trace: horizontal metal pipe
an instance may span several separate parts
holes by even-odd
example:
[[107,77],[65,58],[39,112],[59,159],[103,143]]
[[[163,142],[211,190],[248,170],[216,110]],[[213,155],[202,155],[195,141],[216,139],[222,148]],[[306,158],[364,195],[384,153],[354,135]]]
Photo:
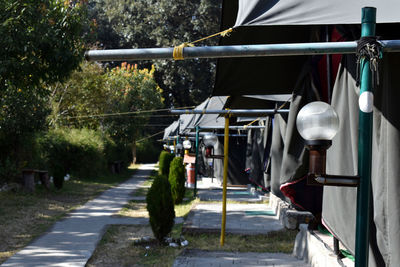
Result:
[[[329,42],[307,43],[273,44],[243,45],[221,46],[188,47],[184,48],[183,55],[185,59],[202,58],[221,58],[244,57],[279,56],[311,55],[334,54],[350,54],[356,52],[357,41],[351,41],[349,42]],[[140,48],[136,49],[121,49],[99,50],[90,50],[85,53],[85,58],[90,61],[118,61],[141,60],[168,59],[173,59],[173,48]],[[380,41],[384,52],[400,52],[400,40],[384,40]]]
[[[266,126],[251,125],[247,126],[243,125],[239,126],[229,126],[229,129],[233,129],[233,130],[237,129],[237,130],[254,129],[264,129],[265,127]],[[219,126],[203,126],[199,128],[202,129],[207,130],[212,129],[224,129],[224,126],[217,125]],[[193,128],[189,127],[187,128],[190,129],[194,129],[194,126]]]
[[[230,137],[247,137],[247,135],[245,134],[229,134]],[[181,135],[182,136],[188,136],[190,139],[190,137],[194,137],[195,135],[195,133],[186,133]],[[202,137],[208,133],[199,133],[199,136]],[[224,134],[214,134],[217,136],[224,136]]]
[[183,109],[176,110],[173,109],[169,111],[173,114],[219,114],[223,115],[227,114],[238,115],[236,114],[245,115],[252,115],[256,114],[263,115],[267,115],[277,113],[289,113],[289,109],[277,109],[279,110],[271,109],[242,109],[220,110],[201,110],[193,109],[181,110]]
[[350,178],[340,177],[335,177],[327,175],[325,176],[318,176],[314,179],[319,183],[320,183],[324,185],[330,185],[339,186],[337,185],[346,186],[350,186],[348,187],[354,186],[354,187],[358,186],[359,182],[359,178],[354,177],[354,178],[348,177]]

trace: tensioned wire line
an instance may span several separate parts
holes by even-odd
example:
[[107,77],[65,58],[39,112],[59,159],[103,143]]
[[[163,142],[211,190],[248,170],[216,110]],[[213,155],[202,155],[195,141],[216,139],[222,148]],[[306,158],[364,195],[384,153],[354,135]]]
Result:
[[[157,118],[180,116],[178,114],[160,115],[155,115],[149,114],[147,115],[127,115],[123,117],[122,116],[116,117],[118,116],[111,117],[111,116],[107,118],[117,119],[132,118],[146,118],[150,117]],[[69,122],[64,122],[63,125],[72,125],[75,123],[71,120],[67,121]],[[80,118],[80,120],[84,120],[82,121],[93,119],[93,117],[86,117],[84,118]],[[168,125],[164,126],[162,127],[167,127]],[[143,125],[146,126],[148,125]],[[151,126],[150,124],[149,126]]]
[[164,133],[164,129],[163,131],[158,132],[154,134],[140,139],[136,141],[138,143],[151,138],[160,134]]
[[[157,109],[153,110],[148,110],[138,111],[126,112],[112,113],[96,114],[77,116],[67,116],[64,118],[69,119],[77,119],[86,118],[103,117],[116,116],[120,116],[136,114],[148,113],[165,111],[169,111],[171,109]],[[194,108],[194,106],[189,106],[187,107],[180,107],[175,109],[181,109]],[[159,116],[161,117],[162,115],[153,115],[149,114],[148,116]],[[163,115],[165,116],[171,116],[169,115]],[[141,115],[144,117],[147,117],[145,116]]]

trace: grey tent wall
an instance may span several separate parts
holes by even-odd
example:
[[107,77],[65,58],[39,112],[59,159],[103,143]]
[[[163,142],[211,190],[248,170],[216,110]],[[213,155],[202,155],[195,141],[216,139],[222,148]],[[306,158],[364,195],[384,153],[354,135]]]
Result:
[[[331,104],[337,112],[340,120],[340,126],[339,131],[332,141],[332,145],[327,152],[326,170],[328,174],[343,175],[357,175],[358,129],[358,97],[359,91],[355,83],[355,79],[347,69],[350,68],[354,69],[355,57],[343,57],[342,61],[334,87]],[[356,198],[357,188],[351,188],[325,187],[323,201],[323,219],[325,224],[341,241],[354,254],[355,230]]]
[[[399,236],[400,230],[400,195],[398,191],[400,187],[400,107],[398,103],[400,83],[400,78],[398,74],[400,69],[400,54],[385,54],[381,74],[381,85],[374,93],[375,97],[374,102],[372,169],[372,221],[370,233],[370,247],[369,266],[396,266],[400,261],[400,240]],[[327,154],[327,172],[334,174],[355,174],[357,170],[357,137],[358,115],[358,90],[355,85],[354,76],[355,69],[354,57],[347,56],[343,60],[334,88],[332,104],[337,111],[341,120],[341,126],[340,130]],[[343,243],[354,254],[354,240],[356,208],[356,189],[325,187],[324,191],[323,206],[323,219],[326,225]]]

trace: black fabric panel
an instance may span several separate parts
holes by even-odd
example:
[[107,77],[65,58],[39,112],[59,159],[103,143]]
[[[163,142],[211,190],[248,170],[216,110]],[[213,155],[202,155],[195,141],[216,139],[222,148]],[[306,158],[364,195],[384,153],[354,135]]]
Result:
[[[217,64],[216,81],[212,95],[243,95],[266,94],[280,94],[291,93],[295,86],[296,81],[307,58],[306,56],[288,57],[281,57],[259,57],[229,58],[219,59]],[[250,44],[285,43],[302,42],[310,42],[310,27],[297,26],[277,27],[259,26],[261,27],[242,27],[234,29],[234,32],[228,37],[222,38],[221,45]]]
[[264,136],[264,129],[250,129],[248,132],[247,144],[246,155],[246,169],[248,169],[249,180],[256,184],[260,186],[265,187],[263,176],[263,168],[264,146],[263,138]]
[[274,109],[276,104],[278,103],[278,105],[283,102],[279,102],[267,100],[253,98],[241,96],[231,96],[231,98],[230,96],[226,102],[225,107],[225,108],[236,109]]
[[[246,146],[247,142],[245,137],[229,137],[229,156],[228,167],[229,165],[228,172],[228,183],[235,185],[245,185],[249,183],[248,176],[245,171],[246,165],[245,167],[246,159]],[[223,142],[223,138],[220,137],[220,142]]]
[[298,208],[310,211],[315,215],[321,214],[322,208],[322,194],[323,188],[316,186],[309,186],[306,182],[306,176],[308,172],[308,152],[304,146],[304,141],[298,132],[296,126],[296,120],[299,110],[305,105],[320,98],[318,91],[314,86],[312,73],[313,65],[307,65],[304,69],[295,92],[293,93],[292,100],[290,104],[290,110],[287,122],[282,159],[282,163],[280,176],[281,190],[288,199]]
[[263,163],[263,175],[264,183],[265,187],[269,190],[271,190],[271,151],[272,143],[273,127],[272,120],[274,120],[270,117],[267,117],[266,122],[266,127],[265,127],[263,140],[264,140],[264,148]]
[[285,115],[275,114],[273,122],[272,140],[271,149],[271,178],[270,182],[271,192],[278,197],[282,199],[286,199],[280,190],[280,179],[282,162],[284,145],[284,141],[286,130],[286,123],[285,118],[284,120]]

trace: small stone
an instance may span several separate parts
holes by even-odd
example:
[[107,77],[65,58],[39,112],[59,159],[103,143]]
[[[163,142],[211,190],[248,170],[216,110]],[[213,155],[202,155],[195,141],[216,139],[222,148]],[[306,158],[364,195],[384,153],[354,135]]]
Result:
[[[147,246],[145,247],[147,251],[148,250],[150,249],[150,246]],[[146,255],[147,255],[147,254],[146,253]]]
[[181,242],[181,246],[186,246],[190,243],[186,240],[185,240]]

